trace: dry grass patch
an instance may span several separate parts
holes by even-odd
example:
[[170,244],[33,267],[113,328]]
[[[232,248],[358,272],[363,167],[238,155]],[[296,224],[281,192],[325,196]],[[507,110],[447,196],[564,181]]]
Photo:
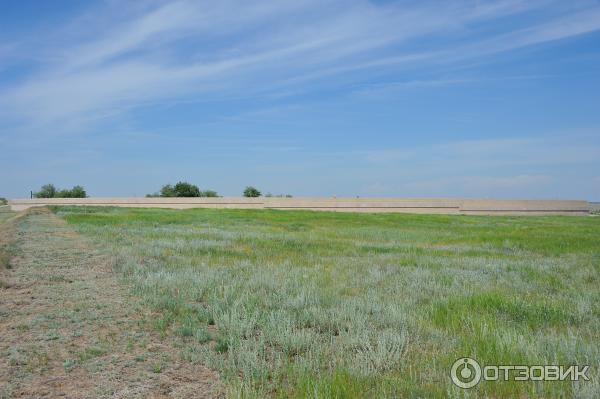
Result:
[[138,302],[118,280],[112,269],[112,260],[98,251],[64,222],[45,209],[34,209],[21,216],[11,228],[13,232],[11,268],[7,272],[10,282],[9,287],[0,291],[0,397],[70,397],[74,398],[95,397],[118,398],[219,397],[218,375],[202,365],[193,365],[181,360],[176,338],[162,339],[151,329],[150,322],[154,316]]

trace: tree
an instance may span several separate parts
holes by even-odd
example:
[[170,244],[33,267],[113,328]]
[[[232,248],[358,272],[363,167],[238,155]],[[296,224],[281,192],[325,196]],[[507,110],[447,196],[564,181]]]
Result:
[[81,185],[76,185],[70,190],[69,195],[70,193],[70,198],[86,198],[87,196],[87,194],[84,188],[85,187],[79,186]]
[[54,198],[58,192],[53,184],[46,184],[41,187],[40,191],[39,191],[33,194],[37,198]]
[[174,186],[175,196],[178,197],[200,197],[200,191],[198,186],[185,182],[179,182]]
[[252,186],[247,186],[244,191],[243,193],[244,197],[259,197],[261,196],[261,192],[259,190]]
[[171,184],[167,184],[163,186],[160,191],[160,196],[163,197],[176,197],[176,194],[174,189],[172,185]]
[[55,195],[54,198],[71,198],[71,194],[70,190],[66,189],[61,189],[63,190],[58,190]]

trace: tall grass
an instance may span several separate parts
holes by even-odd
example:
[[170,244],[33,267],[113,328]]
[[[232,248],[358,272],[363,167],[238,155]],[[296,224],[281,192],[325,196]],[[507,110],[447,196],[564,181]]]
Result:
[[[483,217],[386,214],[382,215],[252,210],[178,210],[59,207],[54,210],[80,231],[114,254],[118,270],[126,277],[137,294],[158,312],[155,327],[164,334],[177,333],[186,338],[183,354],[186,359],[205,363],[217,369],[229,384],[233,397],[407,397],[490,396],[599,397],[600,287],[600,219],[589,217]],[[474,390],[462,391],[452,385],[448,373],[455,358],[470,356],[485,364],[592,364],[593,381],[574,384],[567,382],[483,382]]]

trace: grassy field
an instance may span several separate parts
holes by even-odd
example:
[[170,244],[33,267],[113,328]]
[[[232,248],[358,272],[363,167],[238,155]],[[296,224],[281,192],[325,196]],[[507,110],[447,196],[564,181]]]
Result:
[[[61,207],[53,211],[114,257],[115,264],[135,293],[158,314],[153,325],[164,335],[175,334],[185,337],[181,353],[188,361],[203,363],[218,371],[231,389],[232,396],[329,397],[600,397],[600,219],[593,217],[484,217],[384,214],[347,214],[320,212],[230,210],[180,210]],[[453,386],[449,377],[451,363],[463,356],[472,356],[483,364],[591,364],[591,382],[483,382],[467,392]]]

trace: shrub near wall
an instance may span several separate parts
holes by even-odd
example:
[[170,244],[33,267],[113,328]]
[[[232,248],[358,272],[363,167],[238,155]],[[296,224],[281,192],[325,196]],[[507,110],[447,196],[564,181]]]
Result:
[[162,186],[160,192],[145,195],[147,198],[160,197],[218,197],[217,191],[209,190],[201,191],[198,186],[185,182],[180,182],[174,185],[168,184]]
[[247,186],[243,192],[243,196],[246,197],[254,198],[259,197],[262,195],[260,191],[256,188],[252,186]]

